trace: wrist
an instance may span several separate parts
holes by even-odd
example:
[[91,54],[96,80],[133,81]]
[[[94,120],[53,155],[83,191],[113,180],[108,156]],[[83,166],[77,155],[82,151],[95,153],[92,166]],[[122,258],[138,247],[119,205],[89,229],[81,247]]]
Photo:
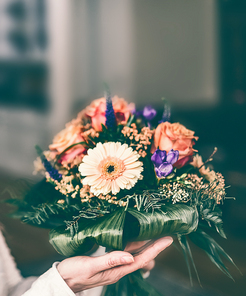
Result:
[[76,277],[71,276],[71,273],[69,269],[67,267],[66,269],[66,264],[63,264],[64,261],[57,265],[57,270],[60,275],[68,287],[75,293],[79,292],[84,290],[80,282],[78,286],[78,283],[76,281]]

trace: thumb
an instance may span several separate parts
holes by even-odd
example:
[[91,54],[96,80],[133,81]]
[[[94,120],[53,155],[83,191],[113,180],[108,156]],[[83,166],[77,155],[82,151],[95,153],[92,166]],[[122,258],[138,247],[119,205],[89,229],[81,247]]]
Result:
[[90,259],[94,259],[93,262],[93,268],[96,273],[113,268],[113,267],[117,266],[130,264],[134,262],[134,258],[133,257],[130,253],[121,251],[114,251],[105,255],[97,257],[92,258]]

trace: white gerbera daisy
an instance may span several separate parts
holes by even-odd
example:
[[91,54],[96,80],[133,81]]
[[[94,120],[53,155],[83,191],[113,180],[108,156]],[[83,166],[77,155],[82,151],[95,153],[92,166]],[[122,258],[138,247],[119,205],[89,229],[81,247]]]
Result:
[[115,195],[122,189],[129,189],[133,187],[138,180],[142,178],[141,172],[143,171],[143,166],[142,162],[138,161],[140,155],[126,144],[122,144],[118,142],[110,142],[106,143],[98,143],[95,148],[88,150],[88,155],[84,156],[83,161],[79,166],[79,170],[82,176],[86,176],[83,180],[83,185],[89,185],[92,193],[96,195],[102,194],[105,195],[111,192]]

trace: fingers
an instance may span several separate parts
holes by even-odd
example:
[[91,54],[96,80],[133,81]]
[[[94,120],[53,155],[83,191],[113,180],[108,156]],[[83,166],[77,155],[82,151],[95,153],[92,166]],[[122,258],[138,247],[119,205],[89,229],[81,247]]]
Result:
[[134,258],[133,257],[130,253],[121,251],[116,251],[112,252],[102,256],[91,258],[92,260],[93,258],[92,265],[93,267],[94,265],[95,273],[96,273],[110,269],[117,266],[123,265],[130,264],[134,262]]
[[126,275],[127,274],[143,268],[151,261],[162,251],[170,245],[172,244],[173,240],[171,237],[166,237],[159,239],[156,241],[150,246],[140,254],[135,257],[134,258],[134,262],[128,265],[116,267],[115,270],[116,271],[120,272],[122,276]]
[[141,268],[149,270],[153,268],[154,264],[153,259],[163,250],[170,245],[173,241],[171,237],[165,237],[156,241],[137,256],[133,257],[130,253],[122,251],[115,251],[99,257],[90,257],[82,256],[66,259],[59,264],[57,268],[58,271],[69,287],[75,292],[84,290],[101,285],[108,285],[114,283],[124,276]]
[[143,271],[149,271],[153,269],[155,265],[155,260],[151,260],[151,261],[147,263],[148,264],[142,267]]
[[165,237],[160,239],[159,239],[156,241],[140,254],[134,258],[135,264],[130,264],[135,267],[133,268],[139,269],[144,267],[145,266],[152,260],[162,251],[172,244],[173,240],[171,237]]

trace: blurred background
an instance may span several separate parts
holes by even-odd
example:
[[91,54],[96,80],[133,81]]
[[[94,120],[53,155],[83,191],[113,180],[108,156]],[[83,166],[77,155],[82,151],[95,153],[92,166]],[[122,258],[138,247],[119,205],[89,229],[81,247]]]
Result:
[[[195,147],[205,160],[217,146],[218,150],[214,157],[213,167],[225,176],[229,197],[236,197],[236,200],[227,200],[223,207],[224,228],[228,239],[215,238],[231,256],[242,272],[246,275],[246,195],[246,131],[246,0],[240,0],[102,0],[0,0],[0,192],[8,185],[14,185],[17,178],[36,179],[33,175],[33,160],[37,157],[34,147],[37,143],[45,150],[56,133],[83,108],[92,100],[103,96],[103,82],[107,82],[113,93],[135,103],[139,107],[149,104],[162,111],[162,96],[168,100],[172,108],[172,122],[178,121],[195,132],[199,139]],[[194,247],[194,255],[203,286],[202,290],[196,282],[191,289],[184,260],[179,252],[173,247],[160,256],[149,280],[166,295],[245,295],[245,276],[241,276],[233,266],[228,266],[235,280],[231,281],[223,274],[198,250]],[[5,227],[5,236],[23,276],[38,275],[46,270],[53,261],[61,259],[48,243],[48,232],[21,223],[6,216],[13,208],[0,203],[0,219]],[[0,200],[8,197],[6,193],[1,195]]]

